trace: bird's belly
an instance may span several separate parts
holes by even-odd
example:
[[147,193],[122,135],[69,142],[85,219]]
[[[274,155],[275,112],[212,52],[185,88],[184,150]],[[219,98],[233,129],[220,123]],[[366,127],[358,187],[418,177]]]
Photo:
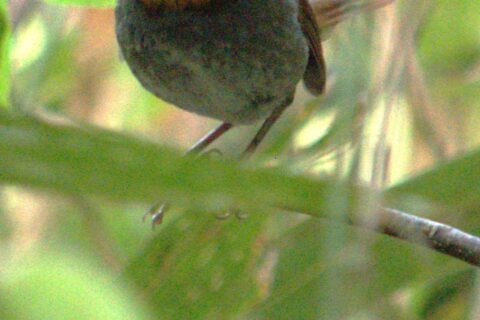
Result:
[[[249,123],[267,117],[274,108],[289,99],[303,74],[308,56],[308,48],[293,11],[289,13],[287,8],[269,13],[258,8],[252,9],[247,8],[234,8],[215,17],[206,17],[193,14],[165,13],[150,17],[144,13],[141,19],[132,20],[128,13],[122,16],[117,7],[117,34],[123,55],[133,72],[145,88],[164,100],[186,110],[209,117],[233,123]],[[236,10],[243,10],[244,15],[241,20]]]

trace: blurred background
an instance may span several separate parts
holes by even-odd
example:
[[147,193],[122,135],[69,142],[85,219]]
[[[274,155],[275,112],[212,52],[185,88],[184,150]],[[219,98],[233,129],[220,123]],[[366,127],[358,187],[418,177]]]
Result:
[[[67,197],[14,186],[2,186],[0,209],[0,265],[5,283],[12,283],[8,298],[0,297],[5,318],[74,318],[275,319],[480,319],[477,274],[465,264],[418,247],[364,231],[294,214],[272,214],[250,213],[246,219],[216,219],[214,215],[198,215],[173,206],[162,225],[152,232],[148,221],[142,224],[142,216],[150,204],[116,204],[81,196]],[[346,2],[340,24],[324,28],[324,48],[328,68],[327,93],[321,98],[310,97],[300,84],[295,101],[269,135],[254,159],[257,166],[278,166],[289,172],[314,176],[334,175],[377,188],[388,188],[442,162],[479,147],[480,128],[480,1],[443,0],[427,1],[400,0],[376,11],[361,9],[362,1]],[[67,6],[33,0],[15,0],[8,3],[11,26],[12,107],[62,121],[93,124],[185,150],[218,122],[192,114],[164,103],[143,89],[123,63],[115,39],[113,9]],[[259,126],[236,128],[214,145],[225,157],[236,158]],[[465,228],[477,235],[480,231],[480,219],[468,209],[453,216],[446,210],[435,210],[429,218]],[[315,8],[321,11],[326,2],[319,1]]]

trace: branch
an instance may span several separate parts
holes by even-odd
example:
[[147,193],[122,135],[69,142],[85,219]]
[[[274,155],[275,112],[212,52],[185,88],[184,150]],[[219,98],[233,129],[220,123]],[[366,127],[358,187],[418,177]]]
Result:
[[384,208],[379,211],[380,219],[378,224],[374,225],[363,224],[362,227],[415,244],[432,249],[436,251],[461,260],[475,266],[480,267],[480,238],[467,233],[453,227],[424,218],[422,218],[393,209],[388,208]]
[[[328,220],[376,232],[436,251],[465,262],[476,267],[480,267],[480,238],[455,228],[451,226],[420,217],[391,208],[380,208],[372,220],[367,221],[361,217],[357,217],[357,219],[347,221],[329,217],[320,216],[315,213],[301,212],[315,218],[324,218]],[[288,211],[294,211],[296,210],[286,209]]]

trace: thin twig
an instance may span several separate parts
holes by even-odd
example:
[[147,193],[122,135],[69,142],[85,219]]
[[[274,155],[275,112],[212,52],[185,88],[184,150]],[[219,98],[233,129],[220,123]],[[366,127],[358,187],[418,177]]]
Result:
[[480,267],[480,238],[448,225],[400,211],[395,209],[382,207],[372,211],[376,214],[369,220],[360,215],[348,215],[346,219],[338,219],[331,216],[327,217],[313,212],[302,212],[292,209],[294,208],[282,208],[287,211],[301,213],[317,218],[326,219],[338,223],[369,230],[399,239],[442,253],[465,262],[474,266]]
[[427,219],[416,216],[397,210],[389,208],[382,208],[379,213],[380,217],[379,221],[375,224],[362,224],[361,226],[399,239],[425,247],[461,260],[475,266],[480,267],[480,238],[477,237],[450,226]]

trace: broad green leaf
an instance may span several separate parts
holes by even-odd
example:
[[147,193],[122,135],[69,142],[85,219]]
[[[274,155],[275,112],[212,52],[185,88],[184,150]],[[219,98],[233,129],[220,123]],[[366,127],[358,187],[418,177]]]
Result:
[[[161,228],[158,234],[130,265],[125,274],[127,280],[137,286],[138,290],[143,293],[143,299],[155,308],[155,314],[162,319],[232,319],[237,314],[247,309],[258,300],[261,284],[258,280],[260,269],[259,261],[262,257],[265,244],[264,237],[267,215],[253,214],[247,219],[242,221],[233,218],[228,221],[215,220],[211,214],[200,215],[189,213],[182,215]],[[172,220],[171,211],[167,217]]]
[[64,5],[86,6],[97,7],[110,7],[114,6],[116,1],[114,0],[47,0],[47,2]]
[[273,247],[280,252],[275,271],[274,282],[268,299],[253,312],[270,319],[346,319],[364,311],[382,313],[386,316],[381,318],[394,318],[398,311],[394,309],[394,294],[400,290],[409,288],[413,284],[437,281],[450,273],[466,269],[464,264],[437,253],[383,236],[374,235],[351,227],[337,225],[310,219],[280,237]]
[[458,272],[453,272],[448,274],[417,288],[412,298],[413,309],[421,319],[467,319],[471,312],[470,308],[473,304],[469,297],[473,292],[475,282],[476,274],[475,270],[471,269],[465,269]]
[[[277,244],[280,250],[280,255],[276,265],[274,281],[272,285],[271,293],[265,303],[257,312],[263,314],[262,318],[273,319],[343,319],[350,309],[344,305],[353,306],[355,302],[351,301],[347,304],[345,300],[352,296],[345,293],[341,296],[337,294],[341,270],[349,269],[358,257],[354,255],[342,255],[342,250],[345,246],[344,228],[334,228],[329,230],[326,226],[313,219],[302,224],[280,239]],[[333,240],[332,236],[338,241],[328,241]]]
[[448,205],[454,207],[465,207],[480,204],[480,151],[476,150],[453,160],[444,163],[423,173],[391,188],[388,193],[393,196],[400,194],[408,194],[420,197],[438,204]]
[[[64,193],[101,196],[118,201],[144,201],[151,202],[163,198],[194,208],[224,210],[236,206],[247,211],[267,210],[276,207],[287,208],[320,216],[328,211],[328,195],[343,195],[350,201],[358,200],[360,190],[329,180],[315,180],[304,177],[286,175],[282,169],[264,169],[240,168],[238,162],[219,159],[181,157],[177,152],[121,134],[86,126],[82,128],[63,125],[54,125],[32,116],[13,114],[3,111],[0,116],[0,182],[18,184],[49,189]],[[476,151],[441,165],[390,189],[387,194],[392,198],[407,195],[416,195],[439,204],[450,205],[478,204],[480,191],[480,151]]]
[[8,106],[10,90],[10,60],[9,53],[10,31],[10,27],[8,18],[7,5],[7,0],[0,0],[0,107],[6,108]]
[[316,215],[323,215],[326,210],[326,196],[333,194],[347,197],[349,201],[355,201],[359,191],[344,185],[327,180],[320,181],[304,177],[287,175],[280,169],[263,169],[241,168],[238,162],[221,159],[182,157],[177,152],[124,135],[90,127],[81,128],[50,124],[35,117],[1,112],[0,120],[0,182],[25,185],[53,190],[62,193],[99,196],[117,201],[141,201],[152,202],[164,199],[192,208],[214,210],[226,210],[236,207],[246,212],[267,211],[274,207],[287,208]]
[[139,303],[131,289],[124,285],[116,284],[114,275],[109,273],[92,263],[88,263],[88,259],[77,256],[55,252],[40,252],[32,257],[25,258],[8,265],[3,265],[2,276],[0,283],[1,305],[0,315],[2,319],[65,319],[65,317],[77,319],[150,319],[144,306]]

